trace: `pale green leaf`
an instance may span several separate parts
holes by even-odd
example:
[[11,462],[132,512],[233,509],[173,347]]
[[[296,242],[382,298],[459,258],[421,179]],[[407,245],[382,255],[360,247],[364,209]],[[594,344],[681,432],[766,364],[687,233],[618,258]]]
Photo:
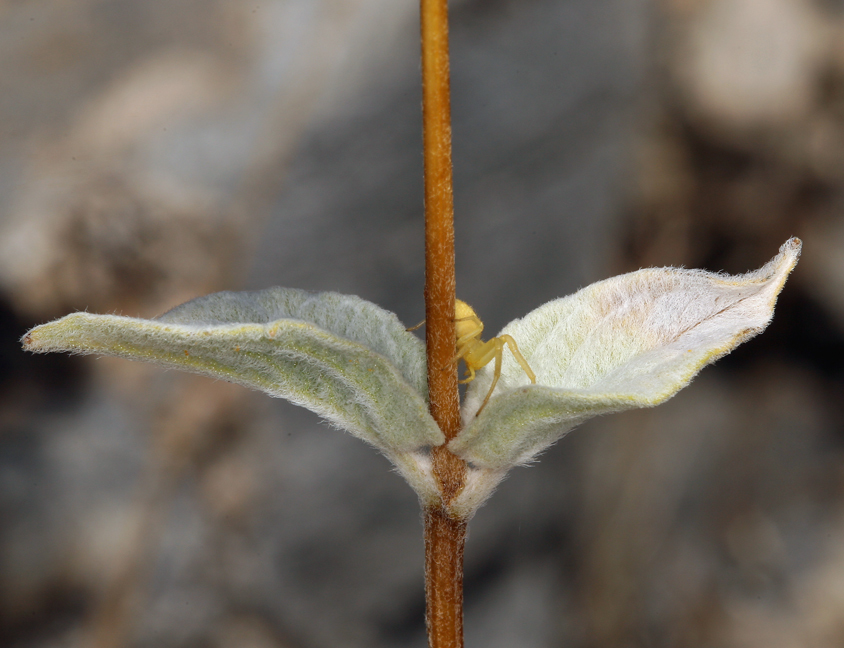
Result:
[[771,320],[776,298],[799,257],[801,242],[793,238],[783,245],[778,255],[758,271],[736,276],[672,268],[642,270],[596,283],[568,297],[552,301],[506,326],[502,332],[513,336],[538,380],[533,387],[519,365],[505,352],[501,379],[491,400],[478,417],[474,416],[489,388],[493,370],[487,366],[469,388],[463,412],[466,428],[448,445],[451,450],[473,464],[493,471],[528,461],[579,423],[598,414],[660,404],[688,384],[699,370],[763,330]]
[[444,437],[427,411],[426,396],[424,345],[404,328],[395,315],[357,297],[280,288],[240,293],[224,292],[193,300],[153,320],[107,315],[76,313],[30,330],[23,338],[24,348],[37,352],[66,351],[75,353],[109,355],[151,362],[218,378],[248,386],[302,405],[392,456],[443,443]]

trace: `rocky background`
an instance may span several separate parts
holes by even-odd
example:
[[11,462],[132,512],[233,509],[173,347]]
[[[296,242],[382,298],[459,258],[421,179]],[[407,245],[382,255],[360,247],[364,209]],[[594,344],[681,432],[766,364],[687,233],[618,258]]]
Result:
[[[152,317],[193,296],[219,290],[279,285],[360,294],[414,324],[422,319],[423,227],[417,4],[409,0],[8,0],[0,5],[0,645],[12,648],[227,647],[249,648],[424,647],[421,522],[414,494],[374,451],[304,411],[238,387],[120,360],[25,355],[16,340],[31,326],[76,309]],[[791,234],[805,239],[803,259],[786,287],[770,330],[702,373],[692,386],[661,407],[594,420],[564,439],[531,467],[516,470],[472,522],[466,561],[466,634],[468,647],[828,647],[844,644],[844,364],[844,3],[837,0],[456,0],[451,7],[458,289],[493,331],[538,305],[601,278],[646,266],[679,265],[738,273],[761,266]]]

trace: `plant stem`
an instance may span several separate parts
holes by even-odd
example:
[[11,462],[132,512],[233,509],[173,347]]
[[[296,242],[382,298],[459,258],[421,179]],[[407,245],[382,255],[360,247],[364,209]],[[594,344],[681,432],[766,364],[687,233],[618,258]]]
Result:
[[425,294],[428,377],[431,413],[449,441],[460,429],[457,366],[452,362],[456,354],[454,320],[455,281],[449,77],[447,18],[447,0],[421,0],[424,174],[425,185],[426,261]]
[[428,508],[425,512],[425,555],[427,620],[429,643],[430,648],[463,648],[463,550],[466,532],[467,522],[450,517],[445,510],[438,508]]
[[[420,0],[422,55],[424,160],[425,172],[426,269],[425,290],[427,361],[430,411],[449,442],[460,431],[457,377],[454,319],[455,285],[453,211],[447,0]],[[425,510],[426,596],[428,634],[430,648],[463,648],[462,613],[463,550],[467,522],[449,515],[446,504],[460,492],[465,482],[466,464],[443,446],[432,449],[433,469],[441,490],[443,505],[430,507]]]

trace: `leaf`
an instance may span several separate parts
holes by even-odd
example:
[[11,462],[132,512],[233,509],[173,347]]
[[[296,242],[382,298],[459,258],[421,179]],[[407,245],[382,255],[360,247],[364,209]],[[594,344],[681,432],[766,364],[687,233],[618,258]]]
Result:
[[443,444],[444,438],[427,409],[424,344],[406,330],[394,314],[360,298],[332,293],[312,293],[294,289],[272,288],[253,292],[223,292],[192,300],[151,321],[119,316],[76,313],[33,329],[23,337],[24,348],[37,352],[66,351],[75,353],[109,355],[150,362],[235,382],[302,405],[390,455],[415,451],[425,446]]
[[487,365],[469,387],[463,411],[466,427],[449,445],[449,449],[477,467],[495,470],[527,462],[578,424],[595,415],[662,403],[688,384],[699,370],[766,328],[772,317],[776,298],[799,257],[802,242],[792,238],[781,247],[778,255],[758,271],[736,276],[672,268],[639,270],[594,284],[570,296],[547,303],[521,319],[511,322],[501,332],[512,335],[537,377],[537,385],[532,387],[520,366],[505,352],[501,378],[493,398],[479,416],[473,418],[489,388],[493,370]]

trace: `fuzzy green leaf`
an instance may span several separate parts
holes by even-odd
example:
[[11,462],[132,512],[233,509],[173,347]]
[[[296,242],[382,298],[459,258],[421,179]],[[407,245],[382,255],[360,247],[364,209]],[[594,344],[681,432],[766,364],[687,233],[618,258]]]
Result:
[[392,456],[445,442],[442,434],[430,416],[426,402],[424,345],[404,328],[394,314],[357,297],[280,288],[251,292],[223,292],[192,300],[155,319],[147,320],[119,316],[76,313],[33,329],[23,337],[24,348],[37,352],[66,351],[75,353],[109,355],[150,362],[218,378],[248,386],[302,405]]
[[799,257],[801,242],[792,238],[782,246],[778,255],[759,270],[736,276],[673,268],[647,269],[598,282],[570,296],[548,303],[506,326],[502,332],[513,336],[537,377],[537,384],[533,387],[515,360],[505,353],[500,382],[492,399],[479,416],[473,417],[489,389],[493,369],[487,366],[469,388],[463,412],[466,428],[448,445],[451,450],[477,467],[498,471],[530,460],[582,421],[596,415],[662,403],[688,384],[699,370],[763,330],[771,320],[776,298]]

